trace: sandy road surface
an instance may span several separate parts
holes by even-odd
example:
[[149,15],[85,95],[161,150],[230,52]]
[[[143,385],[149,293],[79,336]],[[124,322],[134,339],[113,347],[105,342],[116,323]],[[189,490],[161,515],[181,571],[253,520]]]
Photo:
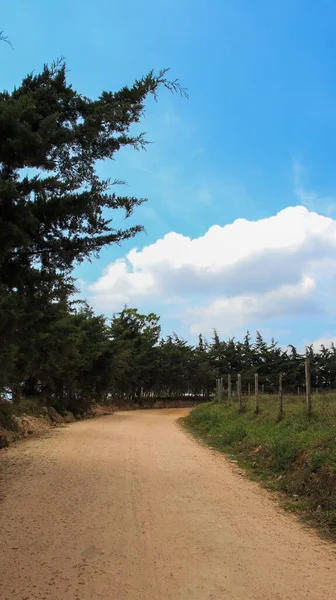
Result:
[[290,516],[284,515],[265,491],[235,472],[223,457],[193,441],[175,421],[184,411],[172,410],[121,413],[99,419],[81,422],[55,431],[47,437],[24,442],[0,453],[0,600],[74,600],[102,599],[107,600],[333,600],[336,596],[336,547],[320,540],[314,533],[304,529]]

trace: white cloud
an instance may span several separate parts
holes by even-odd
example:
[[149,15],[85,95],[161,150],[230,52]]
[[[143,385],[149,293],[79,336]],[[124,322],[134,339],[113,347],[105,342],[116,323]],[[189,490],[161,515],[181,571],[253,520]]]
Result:
[[320,351],[322,345],[326,348],[331,348],[331,347],[333,343],[336,347],[336,336],[324,336],[326,337],[321,337],[317,339],[312,343],[316,352]]
[[99,299],[111,301],[114,306],[126,303],[132,298],[138,298],[147,294],[155,287],[155,283],[153,277],[149,272],[143,271],[139,271],[128,272],[126,263],[123,259],[119,259],[106,268],[102,277],[94,284],[90,288]]
[[197,334],[201,331],[208,332],[212,331],[215,322],[217,330],[228,332],[242,328],[248,323],[257,321],[261,317],[266,320],[283,316],[307,313],[318,310],[311,296],[315,289],[315,281],[309,277],[305,277],[296,285],[284,285],[273,291],[268,292],[263,295],[259,294],[237,296],[229,298],[217,299],[209,305],[204,307],[190,310],[190,314],[196,319],[191,326],[191,333]]
[[286,208],[274,216],[257,221],[238,220],[223,227],[214,224],[202,237],[194,239],[172,232],[140,250],[133,248],[126,257],[110,264],[99,279],[90,288],[94,304],[105,310],[117,310],[125,303],[139,305],[149,303],[154,308],[170,302],[179,318],[188,325],[192,334],[201,330],[205,333],[217,327],[224,335],[250,323],[257,324],[262,319],[271,320],[278,317],[288,317],[303,314],[315,314],[323,310],[324,297],[321,301],[321,280],[333,280],[336,273],[336,220],[322,216],[302,206]]

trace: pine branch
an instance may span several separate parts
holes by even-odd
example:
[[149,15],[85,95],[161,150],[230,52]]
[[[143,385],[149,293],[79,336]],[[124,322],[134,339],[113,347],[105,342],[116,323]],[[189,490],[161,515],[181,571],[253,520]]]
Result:
[[14,48],[11,42],[8,38],[8,37],[3,35],[3,31],[4,30],[0,31],[0,41],[2,41],[8,44],[12,49],[13,51],[14,49]]

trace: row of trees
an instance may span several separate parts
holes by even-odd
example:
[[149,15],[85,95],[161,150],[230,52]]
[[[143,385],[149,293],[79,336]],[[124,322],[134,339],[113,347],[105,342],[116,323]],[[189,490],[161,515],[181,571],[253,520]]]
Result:
[[334,344],[331,344],[331,348],[327,348],[323,345],[316,349],[312,345],[308,345],[304,353],[299,353],[295,346],[290,344],[286,349],[281,348],[273,338],[269,343],[263,339],[261,334],[257,331],[255,341],[252,341],[248,331],[245,336],[243,341],[237,341],[233,338],[227,341],[221,341],[215,330],[212,342],[208,348],[208,358],[218,378],[231,374],[234,382],[239,372],[241,375],[243,388],[247,389],[248,384],[253,385],[255,372],[259,374],[259,383],[264,387],[265,392],[272,393],[278,391],[279,375],[283,375],[284,390],[292,393],[305,387],[305,358],[309,357],[311,365],[312,385],[321,390],[329,390],[336,389],[336,350]]
[[1,351],[3,362],[7,358],[7,364],[1,371],[1,392],[4,397],[11,393],[14,401],[18,402],[22,397],[34,397],[40,400],[41,405],[51,404],[61,412],[66,409],[77,412],[84,411],[92,402],[105,400],[109,397],[142,403],[145,398],[156,397],[179,397],[186,393],[197,393],[209,395],[213,385],[213,374],[202,343],[196,348],[174,335],[161,340],[159,319],[155,314],[142,315],[136,309],[126,308],[109,321],[101,316],[96,316],[86,304],[74,304],[68,301],[52,303],[45,314],[46,307],[40,306],[40,314],[35,313],[35,330],[31,330],[31,322],[27,322],[26,327],[8,352]]
[[242,342],[231,339],[227,341],[220,340],[216,330],[209,343],[200,335],[197,345],[192,345],[175,334],[162,339],[159,317],[152,313],[147,315],[141,314],[137,309],[126,307],[111,320],[98,316],[85,304],[65,300],[46,306],[31,306],[31,317],[35,324],[34,334],[31,327],[32,321],[28,322],[7,356],[2,352],[2,365],[7,358],[7,366],[2,371],[1,387],[2,393],[12,392],[14,401],[19,401],[21,396],[39,398],[42,404],[51,404],[59,410],[84,411],[92,402],[110,399],[141,403],[153,401],[158,398],[179,398],[187,394],[196,397],[210,398],[214,390],[215,379],[231,374],[233,383],[238,373],[242,374],[243,388],[253,381],[255,372],[259,374],[259,383],[270,393],[277,391],[279,374],[283,374],[285,391],[292,392],[305,385],[304,358],[308,355],[311,360],[313,385],[325,390],[336,389],[336,351],[333,345],[330,350],[323,347],[316,354],[312,346],[307,348],[305,355],[300,355],[293,345],[284,352],[274,340],[267,344],[259,332],[253,342],[248,332]]

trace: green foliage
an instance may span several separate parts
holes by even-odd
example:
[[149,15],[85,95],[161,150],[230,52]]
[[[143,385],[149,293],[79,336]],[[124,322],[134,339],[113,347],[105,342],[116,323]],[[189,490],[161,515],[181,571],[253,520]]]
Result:
[[46,65],[41,73],[28,75],[12,92],[4,90],[0,95],[0,349],[0,394],[11,394],[18,407],[22,396],[29,398],[34,396],[62,411],[68,409],[83,413],[90,404],[108,393],[113,382],[119,381],[136,366],[136,387],[149,386],[153,373],[149,362],[157,338],[150,339],[148,330],[143,332],[141,349],[132,347],[120,336],[118,349],[111,341],[111,333],[103,317],[93,315],[89,307],[77,309],[70,303],[76,288],[70,274],[75,264],[98,254],[103,247],[131,238],[143,229],[140,224],[118,229],[115,217],[121,222],[121,216],[128,218],[145,199],[119,194],[114,190],[124,183],[118,180],[101,180],[95,168],[104,160],[112,161],[119,150],[126,147],[141,149],[148,144],[143,134],[132,135],[131,127],[143,119],[146,99],[150,96],[156,98],[160,87],[186,95],[178,80],[168,81],[165,69],[156,74],[152,71],[132,85],[115,92],[103,91],[97,100],[86,98],[68,83],[65,63],[61,60],[50,66]]
[[236,457],[242,465],[248,468],[257,476],[266,481],[270,487],[287,493],[292,500],[288,505],[292,509],[300,510],[311,521],[318,524],[326,531],[336,534],[336,409],[334,396],[315,397],[314,402],[316,409],[312,420],[305,416],[302,403],[297,397],[285,397],[286,411],[281,421],[277,420],[277,401],[271,396],[261,398],[261,414],[255,415],[252,402],[247,402],[247,411],[241,415],[234,406],[220,405],[214,403],[199,405],[185,420],[186,426],[195,434],[211,446]]
[[8,402],[0,401],[0,427],[10,431],[15,431],[18,429],[18,425],[13,417],[14,415],[13,405]]
[[64,62],[60,61],[50,67],[45,65],[42,73],[28,75],[13,92],[4,91],[0,95],[0,160],[1,168],[0,191],[0,222],[2,234],[0,244],[0,280],[11,286],[17,286],[30,278],[29,268],[34,268],[36,261],[46,271],[72,268],[74,261],[80,261],[109,244],[133,237],[143,227],[137,226],[116,230],[112,224],[111,212],[122,208],[127,218],[144,199],[115,194],[112,186],[121,182],[100,179],[96,171],[97,161],[113,159],[116,152],[124,147],[143,148],[147,143],[143,134],[133,135],[129,132],[132,124],[139,122],[144,115],[145,101],[149,94],[156,96],[159,87],[164,86],[173,91],[184,92],[177,81],[168,82],[165,69],[157,75],[152,71],[129,88],[125,86],[118,92],[103,91],[98,99],[92,100],[75,91],[67,81],[67,71]]
[[39,416],[42,412],[42,408],[41,400],[37,398],[28,397],[24,398],[21,398],[20,402],[11,405],[12,409],[12,414],[17,416],[26,415],[30,415]]
[[123,311],[115,316],[112,321],[110,330],[111,340],[111,349],[116,369],[114,387],[119,394],[125,394],[128,398],[141,400],[142,395],[153,388],[157,366],[157,345],[160,333],[159,318],[154,314],[145,315],[141,314],[135,309],[125,307]]
[[11,403],[7,401],[0,401],[0,427],[10,431],[18,431],[18,425],[15,417],[26,415],[30,415],[39,416],[41,413],[43,408],[39,399],[30,397],[32,398],[21,398],[19,403]]
[[270,440],[268,449],[269,451],[269,466],[277,472],[281,473],[291,468],[298,456],[300,451],[300,446],[298,440],[285,437],[280,433]]

